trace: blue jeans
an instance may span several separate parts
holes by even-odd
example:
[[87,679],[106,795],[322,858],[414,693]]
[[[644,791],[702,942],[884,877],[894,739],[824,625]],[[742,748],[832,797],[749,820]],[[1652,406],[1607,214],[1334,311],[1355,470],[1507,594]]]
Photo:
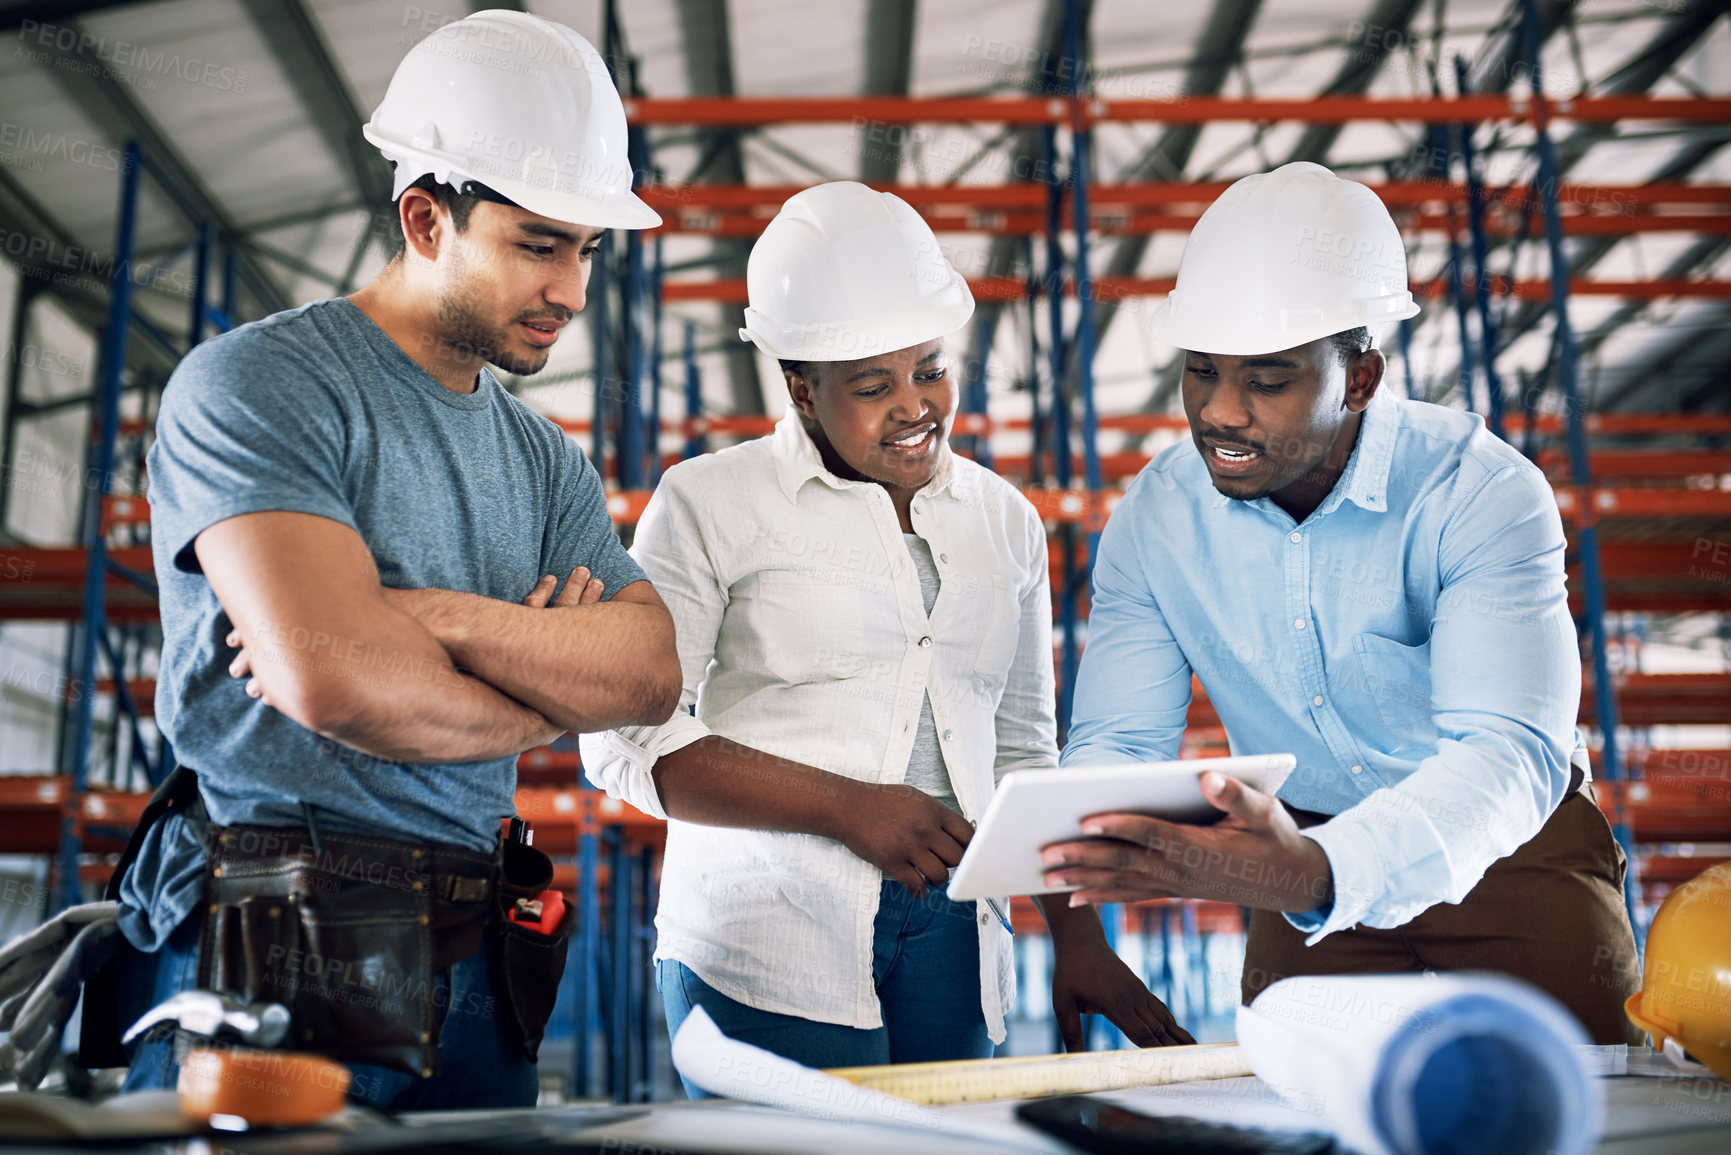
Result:
[[[823,1068],[985,1058],[993,1052],[981,1006],[979,946],[974,902],[954,903],[939,889],[932,889],[925,899],[916,899],[897,882],[885,879],[874,924],[873,973],[884,1025],[874,1029],[861,1029],[757,1009],[720,994],[679,961],[665,958],[658,963],[657,979],[670,1035],[675,1035],[694,1005],[701,1005],[725,1035],[812,1067]],[[690,1098],[711,1097],[681,1076]]]
[[[538,1069],[524,1055],[508,1027],[495,972],[490,927],[478,952],[435,976],[434,999],[448,1009],[440,1033],[440,1071],[427,1079],[375,1064],[347,1064],[353,1076],[348,1097],[385,1111],[533,1107],[538,1097]],[[203,918],[202,905],[175,930],[159,952],[140,953],[122,938],[120,949],[120,1017],[123,1031],[150,1009],[173,995],[196,986],[198,948]],[[179,1073],[172,1036],[163,1040],[134,1042],[127,1048],[131,1061],[122,1092],[175,1088]]]

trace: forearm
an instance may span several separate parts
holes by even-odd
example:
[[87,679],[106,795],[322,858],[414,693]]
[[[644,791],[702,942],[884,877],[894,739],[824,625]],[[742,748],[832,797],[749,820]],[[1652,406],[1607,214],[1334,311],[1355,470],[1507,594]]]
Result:
[[[562,731],[543,716],[479,680],[461,674],[441,645],[413,619],[381,604],[364,634],[348,638],[278,624],[261,629],[252,646],[254,671],[266,685],[266,701],[321,735],[375,757],[393,761],[452,763],[489,760],[510,756],[551,740]],[[319,687],[316,695],[290,694],[273,701],[269,689],[274,677],[297,667],[297,683]]]
[[1074,945],[1082,945],[1097,940],[1104,944],[1104,930],[1096,910],[1091,906],[1070,907],[1068,892],[1033,896],[1046,924],[1055,949],[1062,950]]
[[427,628],[459,666],[571,732],[586,732],[665,722],[677,701],[677,662],[671,619],[662,607],[616,600],[586,605],[536,608],[452,590],[387,591],[387,597]]
[[352,527],[312,514],[277,511],[234,516],[206,528],[194,541],[197,559],[233,628],[224,640],[238,650],[228,670],[233,677],[248,677],[244,691],[309,730],[376,757],[398,761],[461,762],[501,758],[549,740],[558,732],[537,714],[488,687],[460,675],[437,638],[386,599],[369,547]]
[[450,676],[458,680],[436,698],[412,702],[393,702],[347,729],[330,732],[326,736],[368,754],[393,761],[448,763],[488,761],[514,756],[550,742],[564,733],[565,728],[481,681],[465,676],[450,666]]
[[698,824],[780,831],[839,838],[842,832],[842,818],[871,786],[788,759],[774,756],[712,734],[658,759],[653,772],[657,792],[669,817]]

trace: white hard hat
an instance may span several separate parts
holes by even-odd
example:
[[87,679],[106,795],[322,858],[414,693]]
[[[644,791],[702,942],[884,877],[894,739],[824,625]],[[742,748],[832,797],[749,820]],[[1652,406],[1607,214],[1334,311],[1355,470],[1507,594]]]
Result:
[[1297,162],[1235,181],[1204,213],[1189,236],[1174,288],[1150,321],[1154,338],[1184,350],[1229,355],[1254,355],[1281,351],[1351,329],[1406,319],[1420,312],[1408,288],[1404,242],[1386,207],[1371,189],[1311,162]]
[[830,361],[854,360],[915,346],[961,329],[972,315],[975,303],[965,280],[944,256],[928,223],[902,199],[849,180],[816,185],[789,197],[751,250],[747,272],[749,303],[739,335],[772,357],[789,360]]
[[638,229],[660,225],[661,217],[632,193],[632,168],[627,151],[627,126],[623,105],[599,53],[585,38],[561,24],[516,11],[487,10],[441,27],[414,46],[395,71],[385,97],[362,132],[396,166],[393,199],[427,173],[461,191],[465,181],[478,182],[526,210],[560,221],[593,227]]

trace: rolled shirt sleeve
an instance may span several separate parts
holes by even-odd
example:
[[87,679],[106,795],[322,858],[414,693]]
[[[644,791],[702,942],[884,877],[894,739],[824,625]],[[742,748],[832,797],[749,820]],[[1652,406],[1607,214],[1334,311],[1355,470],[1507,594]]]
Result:
[[1026,568],[1017,597],[1017,649],[994,718],[996,749],[993,769],[995,782],[1013,770],[1028,768],[1050,768],[1057,762],[1055,708],[1055,677],[1052,659],[1052,618],[1046,537],[1043,525],[1027,499],[1016,496],[1026,529]]
[[1564,530],[1548,485],[1536,469],[1518,464],[1492,474],[1444,525],[1439,556],[1442,583],[1430,637],[1431,712],[1439,734],[1435,751],[1399,784],[1376,791],[1339,815],[1304,832],[1323,848],[1334,872],[1333,907],[1287,918],[1312,942],[1361,922],[1380,929],[1400,926],[1437,902],[1460,903],[1492,864],[1532,838],[1567,792],[1581,682],[1579,653],[1564,586]]
[[593,784],[647,814],[664,820],[668,817],[655,785],[652,770],[659,759],[709,735],[712,731],[693,714],[698,695],[714,655],[717,637],[729,595],[718,579],[709,552],[710,537],[701,511],[684,490],[678,473],[671,472],[663,478],[640,519],[631,555],[667,606],[675,626],[683,682],[679,704],[669,721],[658,726],[634,726],[579,736],[585,774]]

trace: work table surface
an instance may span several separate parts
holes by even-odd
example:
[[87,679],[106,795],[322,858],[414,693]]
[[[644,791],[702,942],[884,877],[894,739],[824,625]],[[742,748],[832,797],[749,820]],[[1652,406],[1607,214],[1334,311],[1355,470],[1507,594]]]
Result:
[[[88,1149],[236,1155],[324,1155],[336,1152],[566,1150],[651,1155],[742,1152],[839,1155],[915,1155],[932,1150],[958,1155],[1019,1152],[1059,1154],[1076,1150],[1016,1120],[1013,1102],[975,1103],[945,1109],[939,1126],[824,1120],[731,1101],[706,1101],[615,1106],[591,1103],[520,1111],[410,1114],[396,1122],[351,1111],[342,1127],[295,1132],[222,1134],[133,1145],[109,1143]],[[1715,1079],[1605,1077],[1607,1120],[1598,1155],[1724,1155],[1731,1150],[1731,1083]],[[1268,1085],[1249,1077],[1201,1081],[1102,1094],[1104,1098],[1147,1113],[1226,1117],[1243,1126],[1287,1125],[1321,1130],[1321,1119],[1280,1102]],[[0,1137],[0,1152],[76,1149],[77,1145],[14,1145]]]

